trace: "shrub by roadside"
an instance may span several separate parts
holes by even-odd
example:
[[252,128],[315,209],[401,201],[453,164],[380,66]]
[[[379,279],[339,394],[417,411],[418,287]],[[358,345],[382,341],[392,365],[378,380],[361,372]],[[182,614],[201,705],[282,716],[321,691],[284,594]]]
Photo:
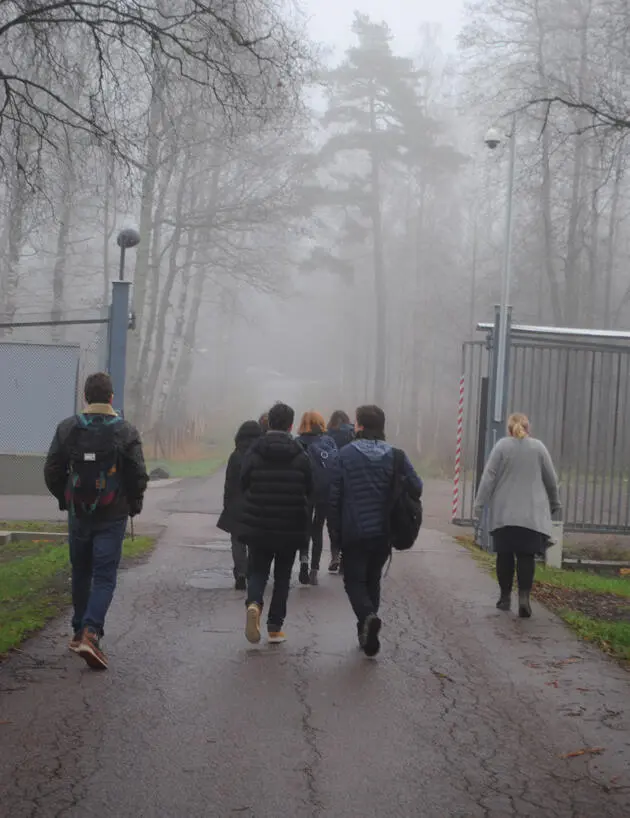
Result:
[[[64,543],[46,541],[44,532],[41,539],[28,542],[13,542],[0,547],[0,657],[5,654],[62,612],[70,603],[68,546]],[[123,566],[149,553],[155,544],[155,539],[150,537],[137,537],[133,540],[125,539],[123,547]],[[53,527],[49,524],[13,522],[6,526],[12,530],[44,531],[41,525],[50,532]]]
[[[540,565],[536,570],[536,578],[533,591],[533,596],[562,618],[580,637],[595,644],[610,655],[625,662],[630,662],[630,579],[623,577],[609,577],[583,571],[559,570]],[[494,557],[476,547],[472,537],[457,537],[458,542],[470,550],[474,557],[489,570],[494,571]]]

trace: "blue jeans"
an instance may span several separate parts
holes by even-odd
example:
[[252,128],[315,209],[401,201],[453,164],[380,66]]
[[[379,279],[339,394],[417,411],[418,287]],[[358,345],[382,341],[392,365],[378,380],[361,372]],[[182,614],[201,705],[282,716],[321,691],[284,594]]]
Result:
[[249,548],[247,587],[247,605],[256,602],[263,608],[264,592],[268,581],[272,563],[274,564],[274,586],[267,619],[268,626],[280,630],[284,622],[286,615],[291,575],[296,555],[298,549],[289,549],[275,550],[272,546],[256,545]]
[[74,633],[88,627],[102,637],[105,618],[112,601],[117,579],[117,573],[122,553],[122,546],[127,524],[127,518],[109,521],[94,521],[88,517],[77,518],[73,517],[69,524],[69,538],[70,560],[72,568],[72,598],[74,611],[72,626]]

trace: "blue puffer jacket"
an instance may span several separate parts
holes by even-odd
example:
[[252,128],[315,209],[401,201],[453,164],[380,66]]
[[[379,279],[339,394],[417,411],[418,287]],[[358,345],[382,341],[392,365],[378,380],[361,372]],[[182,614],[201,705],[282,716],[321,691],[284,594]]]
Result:
[[[388,510],[393,474],[393,447],[382,441],[359,439],[344,447],[339,454],[338,463],[331,487],[328,523],[331,535],[338,537],[343,544],[386,536],[388,527]],[[405,455],[404,462],[404,473],[410,487],[422,493],[422,482]]]

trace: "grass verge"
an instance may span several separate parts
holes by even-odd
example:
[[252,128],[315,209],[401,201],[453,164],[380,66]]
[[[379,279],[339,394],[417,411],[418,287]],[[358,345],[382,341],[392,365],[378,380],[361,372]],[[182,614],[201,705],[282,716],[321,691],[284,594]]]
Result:
[[[36,542],[13,543],[0,549],[0,657],[17,646],[26,638],[42,628],[47,622],[60,614],[70,603],[68,549],[66,543],[48,543],[40,541]],[[138,537],[134,540],[126,539],[123,545],[123,563],[136,560],[150,552],[155,544],[155,539],[150,537]]]
[[66,533],[68,529],[68,522],[32,521],[8,521],[0,520],[0,531],[42,532],[57,533]]
[[220,456],[217,456],[208,458],[188,461],[166,460],[153,460],[147,461],[147,469],[150,473],[154,468],[161,468],[168,472],[171,478],[182,478],[205,477],[211,476],[219,470],[225,462],[225,458]]
[[[584,571],[559,570],[539,565],[536,571],[536,579],[533,591],[534,596],[563,619],[581,638],[594,644],[610,655],[625,662],[630,662],[630,580],[622,577],[608,577]],[[472,537],[462,536],[455,539],[470,551],[474,559],[494,574],[494,556],[477,548]]]

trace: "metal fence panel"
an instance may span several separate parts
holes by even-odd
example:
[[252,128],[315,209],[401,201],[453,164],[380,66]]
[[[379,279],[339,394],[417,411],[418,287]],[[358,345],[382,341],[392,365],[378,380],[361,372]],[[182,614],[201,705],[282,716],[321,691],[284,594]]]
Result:
[[1,341],[0,346],[0,367],[2,385],[0,391],[0,454],[46,454],[58,422],[75,412],[77,384],[81,348],[77,345],[44,345]]
[[566,530],[630,531],[630,440],[623,420],[630,410],[630,350],[622,347],[591,346],[573,347],[517,341],[511,347],[509,412],[522,411],[530,417],[535,435],[545,442],[551,453],[559,476]]
[[[601,339],[579,342],[561,336],[556,339],[516,339],[511,342],[508,391],[508,413],[523,412],[531,418],[533,434],[544,442],[550,451],[558,472],[564,509],[564,524],[567,531],[594,531],[626,533],[630,531],[630,434],[624,419],[630,415],[630,348]],[[479,442],[482,379],[486,373],[489,356],[482,341],[464,344],[463,368],[466,391],[462,453],[463,462],[458,510],[455,522],[465,524],[472,522],[475,480],[480,455],[475,452]]]

